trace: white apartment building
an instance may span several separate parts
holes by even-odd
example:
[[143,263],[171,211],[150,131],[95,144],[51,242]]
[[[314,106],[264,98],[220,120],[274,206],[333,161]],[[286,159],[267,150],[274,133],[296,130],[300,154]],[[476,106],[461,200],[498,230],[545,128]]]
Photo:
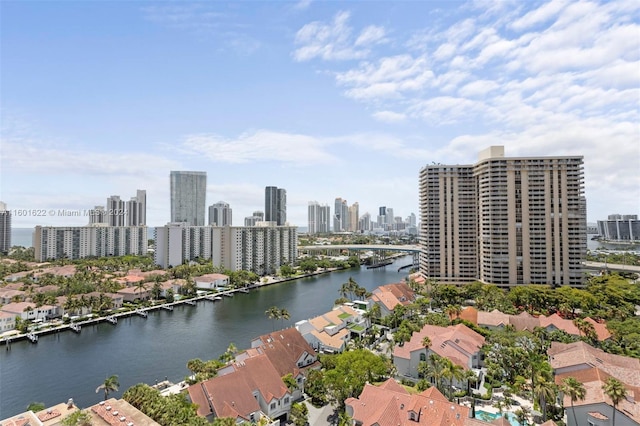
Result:
[[293,226],[276,226],[274,222],[259,222],[258,226],[244,227],[238,227],[190,226],[184,223],[170,223],[163,227],[156,228],[156,240],[155,263],[164,268],[179,265],[197,258],[211,259],[215,266],[221,266],[232,271],[241,270],[251,271],[259,275],[272,274],[283,264],[291,264],[295,261],[297,253],[297,228]]
[[481,152],[479,160],[475,165],[429,165],[420,170],[420,207],[421,211],[420,240],[421,250],[420,269],[423,276],[446,282],[458,283],[478,280],[502,286],[511,286],[521,284],[537,284],[582,286],[583,282],[581,263],[586,255],[586,202],[584,196],[583,157],[505,157],[503,146],[495,146]]
[[100,226],[61,227],[41,226],[36,226],[33,239],[36,261],[44,261],[50,259],[58,259],[62,258],[77,259],[91,256],[102,257],[106,256],[143,255],[147,253],[147,228],[143,226],[108,226],[104,224]]
[[259,275],[274,274],[280,266],[294,263],[297,255],[297,228],[293,226],[276,226],[271,222],[259,222],[257,226],[247,227],[213,227],[213,240],[212,259],[214,266],[221,266],[232,271],[243,270],[251,271]]

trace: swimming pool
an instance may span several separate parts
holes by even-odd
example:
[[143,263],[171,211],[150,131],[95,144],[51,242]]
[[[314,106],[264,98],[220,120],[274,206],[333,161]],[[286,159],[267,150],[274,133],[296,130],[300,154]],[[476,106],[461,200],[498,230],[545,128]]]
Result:
[[[496,413],[492,413],[480,410],[476,410],[475,414],[475,418],[488,422],[490,422],[500,417],[500,414]],[[503,414],[504,417],[505,415],[512,426],[521,426],[516,417],[513,413],[508,412]]]

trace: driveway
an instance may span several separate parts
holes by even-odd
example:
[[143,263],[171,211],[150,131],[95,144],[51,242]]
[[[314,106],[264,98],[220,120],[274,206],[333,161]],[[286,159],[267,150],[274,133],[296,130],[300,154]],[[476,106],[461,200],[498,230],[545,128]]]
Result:
[[308,424],[312,426],[329,426],[337,424],[337,422],[331,422],[331,419],[333,419],[334,408],[330,405],[326,405],[320,408],[315,408],[307,399],[303,403],[307,405],[308,411]]

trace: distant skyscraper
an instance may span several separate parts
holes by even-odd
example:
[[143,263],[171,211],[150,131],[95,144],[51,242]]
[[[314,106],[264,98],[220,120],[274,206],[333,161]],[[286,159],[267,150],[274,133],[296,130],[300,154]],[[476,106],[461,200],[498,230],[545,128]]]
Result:
[[273,186],[267,186],[265,189],[265,221],[274,222],[279,226],[285,225],[286,221],[286,190],[284,189]]
[[89,213],[89,223],[90,225],[101,224],[107,223],[106,211],[104,206],[95,206],[94,209],[90,210]]
[[371,231],[372,228],[371,223],[371,216],[367,211],[359,220],[359,230],[367,232],[367,231]]
[[146,190],[137,190],[136,196],[131,198],[131,200],[126,203],[127,219],[127,226],[133,226],[146,225]]
[[215,226],[232,226],[232,210],[229,204],[223,201],[219,201],[209,207],[209,220],[208,224]]
[[515,286],[521,284],[565,285],[580,286],[584,281],[582,265],[586,255],[586,215],[584,194],[583,157],[505,157],[503,146],[493,146],[481,152],[479,160],[475,165],[429,165],[420,170],[420,207],[421,211],[420,236],[420,272],[425,277],[447,282],[459,283],[477,280],[501,286]]
[[255,217],[257,221],[264,221],[264,218],[265,216],[263,211],[254,211],[253,213],[253,217]]
[[339,197],[334,200],[333,232],[340,232],[347,231],[348,229],[349,216],[347,200],[345,200]]
[[8,253],[11,247],[11,212],[7,210],[5,202],[0,202],[0,253],[4,254]]
[[330,207],[327,205],[321,205],[316,201],[310,201],[308,209],[308,234],[330,233]]
[[170,171],[171,205],[171,223],[184,222],[193,226],[204,226],[205,220],[206,185],[207,181],[206,172],[188,171]]
[[356,202],[348,208],[348,216],[349,218],[347,231],[354,232],[358,230],[359,210],[359,204],[360,203]]
[[118,195],[113,195],[107,199],[106,206],[106,221],[109,226],[125,226],[125,204]]

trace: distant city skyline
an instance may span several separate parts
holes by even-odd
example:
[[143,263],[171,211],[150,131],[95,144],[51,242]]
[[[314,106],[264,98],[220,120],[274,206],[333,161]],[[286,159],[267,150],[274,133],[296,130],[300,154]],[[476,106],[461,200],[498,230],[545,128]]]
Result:
[[[588,222],[603,220],[613,211],[638,215],[640,192],[640,105],[640,55],[640,3],[632,0],[576,2],[479,2],[471,0],[456,2],[207,2],[191,4],[158,2],[3,2],[0,20],[1,52],[0,199],[12,209],[49,211],[83,209],[104,204],[107,196],[118,193],[126,203],[134,188],[146,188],[148,226],[162,226],[171,220],[169,177],[170,170],[200,170],[208,174],[205,207],[222,199],[232,206],[237,224],[264,207],[264,187],[270,185],[287,190],[287,222],[307,227],[309,200],[333,206],[336,196],[359,204],[359,214],[376,223],[380,206],[392,206],[396,217],[418,213],[418,179],[420,168],[432,164],[474,164],[478,148],[502,144],[511,157],[583,156]],[[12,216],[12,227],[85,226],[89,217]]]

